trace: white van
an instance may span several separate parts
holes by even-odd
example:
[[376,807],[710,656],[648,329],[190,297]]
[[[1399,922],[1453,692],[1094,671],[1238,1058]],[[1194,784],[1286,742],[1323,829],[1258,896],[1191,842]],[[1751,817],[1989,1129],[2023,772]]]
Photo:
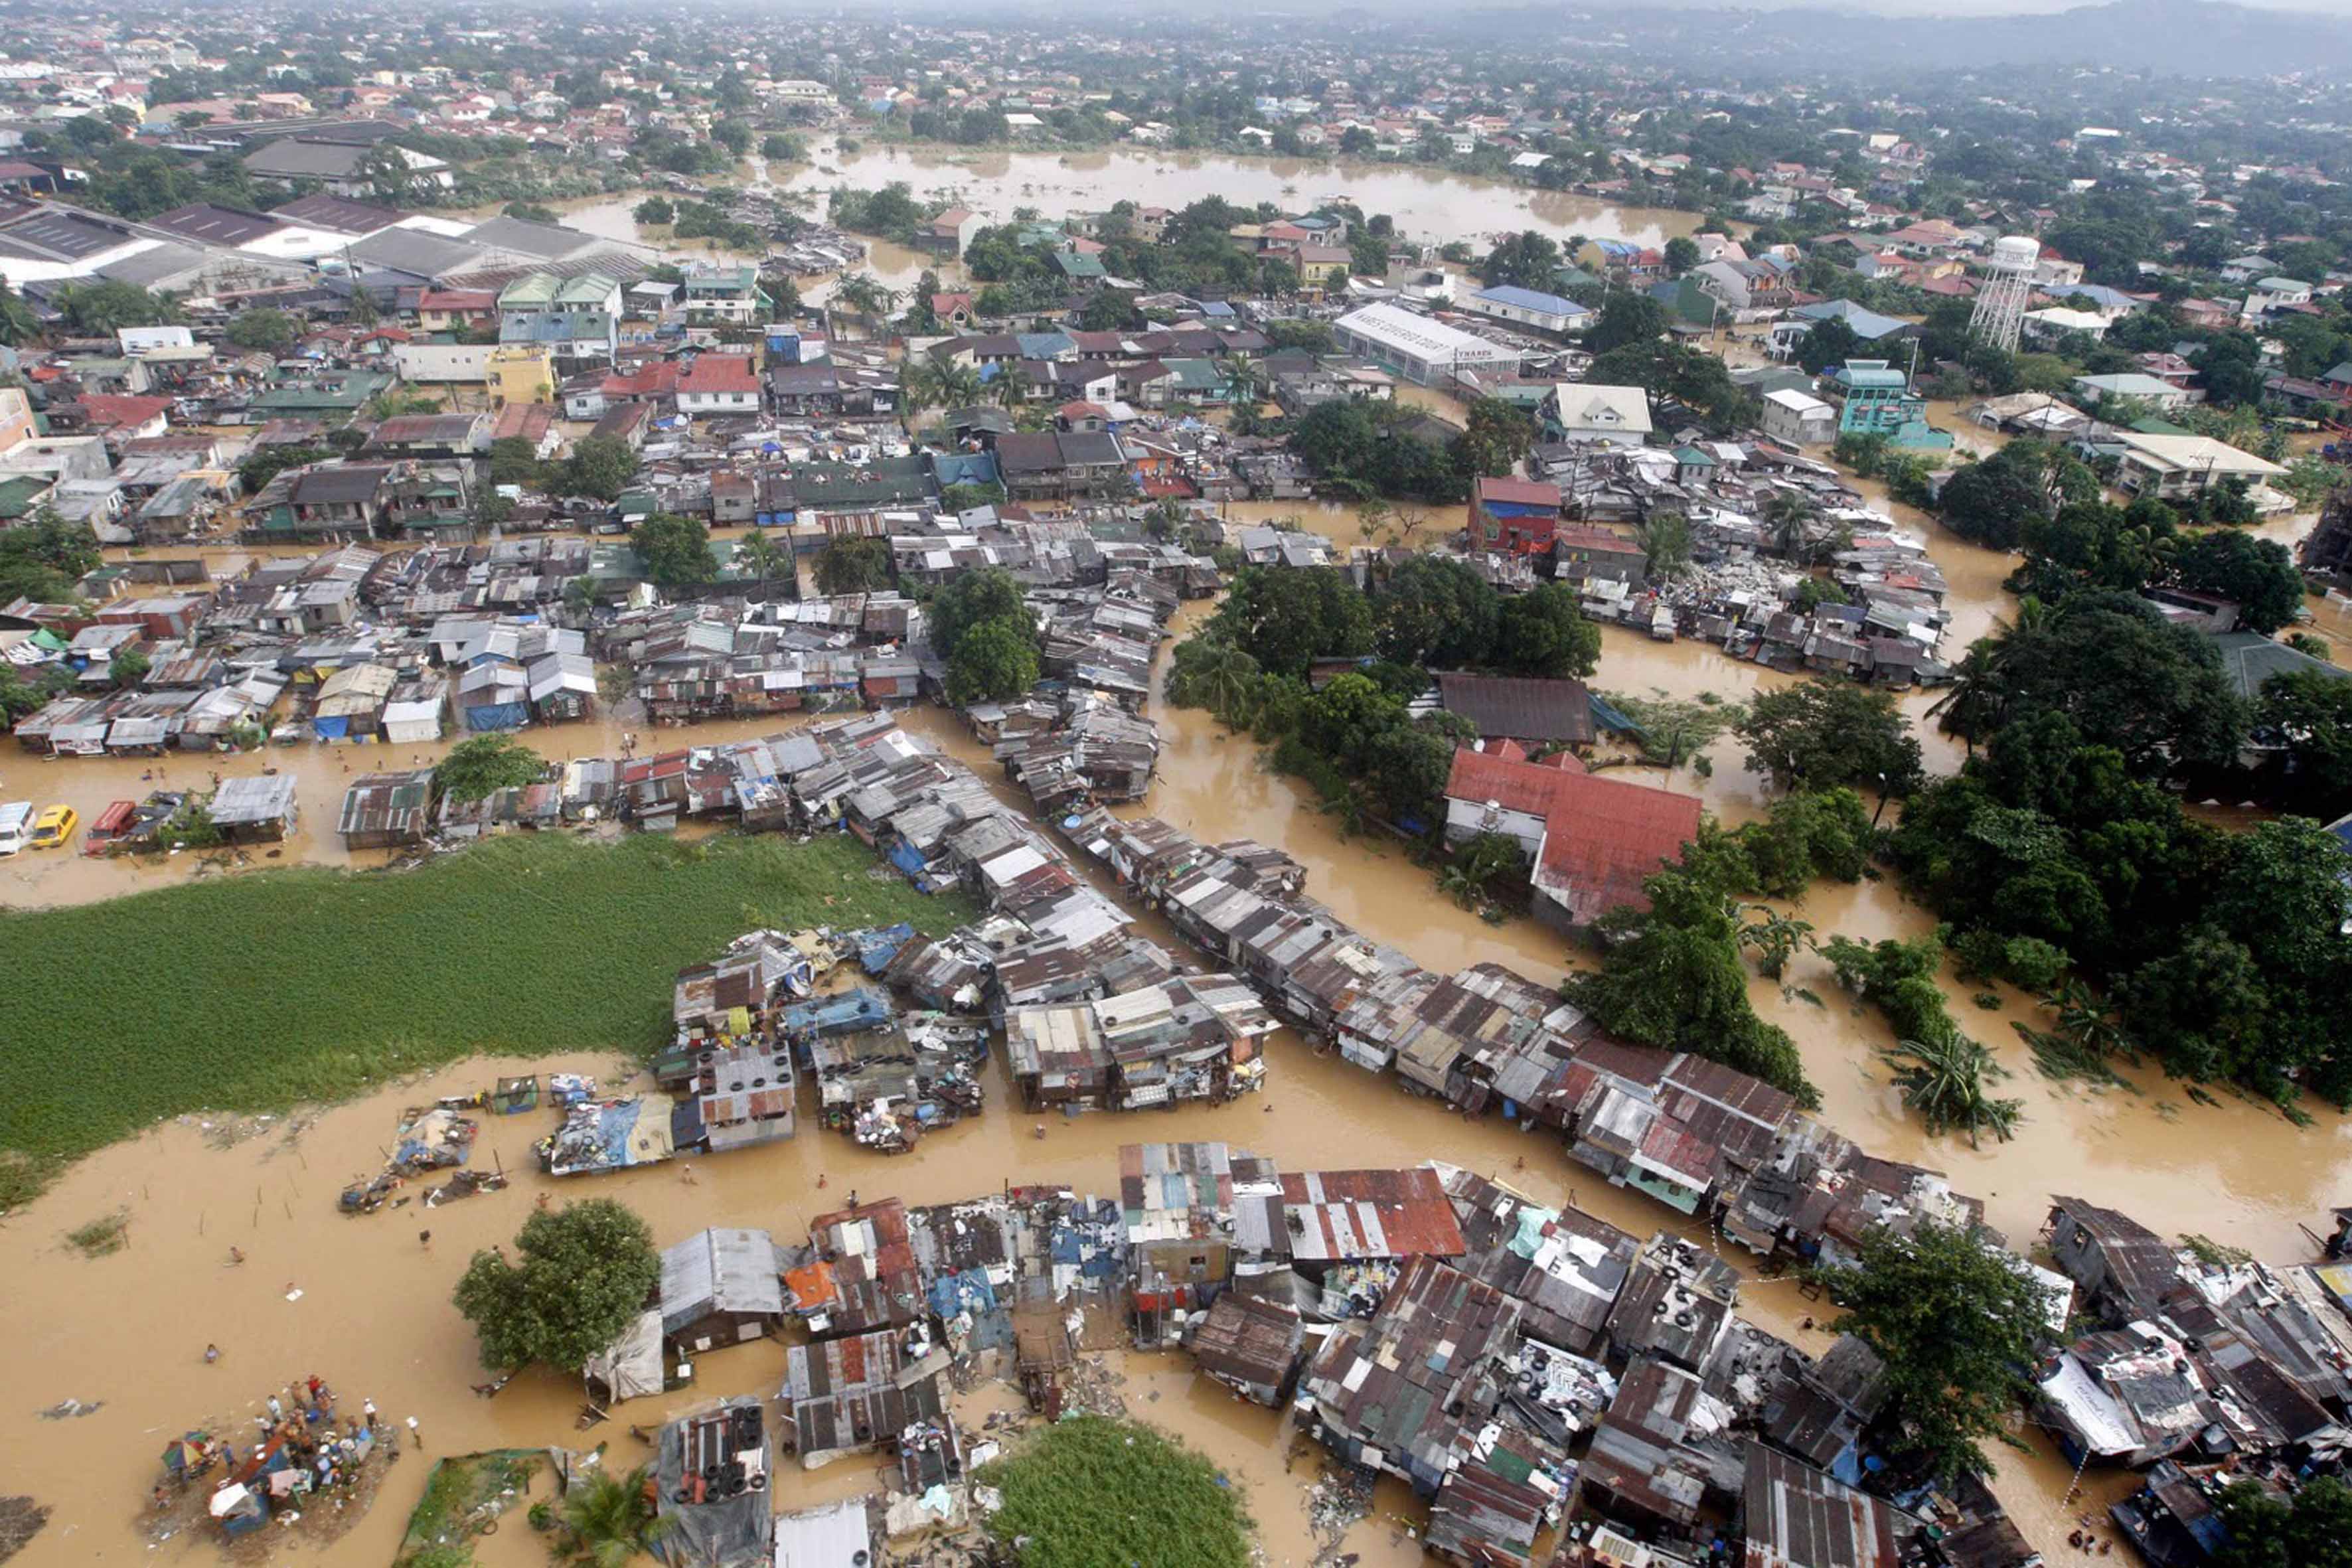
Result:
[[34,807],[29,801],[0,803],[0,856],[13,856],[25,847],[34,816]]

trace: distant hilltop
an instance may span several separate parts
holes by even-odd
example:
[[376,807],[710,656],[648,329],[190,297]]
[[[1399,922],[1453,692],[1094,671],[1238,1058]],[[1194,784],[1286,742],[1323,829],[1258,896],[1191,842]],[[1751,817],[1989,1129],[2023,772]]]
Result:
[[[1638,12],[1591,12],[1607,34],[1639,52],[1693,62],[1740,58],[1762,66],[1804,64],[1824,68],[1949,71],[2016,66],[2076,65],[2191,77],[2252,77],[2352,71],[2352,18],[2305,12],[2260,9],[2215,0],[2116,0],[2060,11],[2002,16],[1893,16],[1858,9],[1665,5]],[[1467,25],[1525,29],[1529,12],[1496,10],[1474,16]],[[1937,0],[1902,0],[1907,6],[1930,7]]]

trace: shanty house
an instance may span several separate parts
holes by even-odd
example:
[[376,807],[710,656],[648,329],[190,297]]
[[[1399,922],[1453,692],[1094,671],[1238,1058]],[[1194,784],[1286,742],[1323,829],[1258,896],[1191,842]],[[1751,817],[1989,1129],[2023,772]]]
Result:
[[1197,1367],[1203,1374],[1265,1405],[1279,1406],[1304,1344],[1304,1324],[1297,1307],[1233,1289],[1218,1297],[1193,1334],[1192,1347]]
[[433,769],[422,769],[370,774],[357,779],[344,795],[338,829],[347,850],[402,848],[423,842],[427,831],[433,786]]
[[1431,1257],[1409,1258],[1370,1322],[1348,1322],[1331,1334],[1302,1379],[1297,1407],[1315,1436],[1349,1463],[1405,1478],[1425,1497],[1436,1492],[1494,1405],[1493,1363],[1515,1343],[1520,1309],[1501,1292]]
[[881,1331],[791,1347],[781,1396],[782,1412],[779,1440],[785,1451],[798,1455],[803,1468],[814,1469],[842,1457],[878,1449],[896,1442],[903,1429],[920,1422],[938,1422],[944,1414],[936,1371],[929,1361],[909,1364],[904,1360],[896,1332]]
[[765,1336],[781,1325],[784,1307],[772,1239],[765,1230],[712,1227],[663,1250],[660,1297],[664,1333],[681,1354],[692,1355],[722,1345]]

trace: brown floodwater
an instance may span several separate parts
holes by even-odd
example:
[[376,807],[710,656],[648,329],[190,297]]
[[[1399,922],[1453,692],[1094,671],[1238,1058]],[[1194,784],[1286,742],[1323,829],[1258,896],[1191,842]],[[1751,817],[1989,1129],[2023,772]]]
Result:
[[[1367,214],[1390,213],[1402,236],[1436,241],[1467,238],[1479,247],[1492,235],[1533,228],[1560,239],[1574,236],[1622,238],[1652,247],[1697,231],[1700,214],[1623,205],[1409,165],[1211,155],[1125,149],[1066,153],[867,143],[846,154],[830,139],[814,144],[812,163],[778,170],[751,159],[749,178],[811,197],[802,210],[822,220],[824,195],[840,186],[872,188],[898,180],[909,184],[917,199],[951,202],[1001,223],[1031,207],[1049,216],[1105,208],[1122,199],[1174,209],[1213,195],[1247,207],[1266,201],[1293,211],[1329,198],[1353,201]],[[679,242],[664,227],[637,225],[632,213],[644,193],[550,203],[572,226],[607,237],[651,245],[671,260],[732,254],[705,242]],[[903,247],[872,240],[864,268],[893,289],[904,289],[929,268],[953,278],[958,268]],[[820,285],[803,295],[823,298]]]

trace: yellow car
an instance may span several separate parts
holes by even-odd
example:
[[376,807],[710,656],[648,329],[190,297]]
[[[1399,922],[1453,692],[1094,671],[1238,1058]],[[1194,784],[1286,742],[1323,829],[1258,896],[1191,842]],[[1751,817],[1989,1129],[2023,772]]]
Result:
[[62,805],[54,805],[42,811],[35,823],[29,840],[29,847],[36,849],[63,846],[72,836],[79,825],[79,814],[74,808]]

